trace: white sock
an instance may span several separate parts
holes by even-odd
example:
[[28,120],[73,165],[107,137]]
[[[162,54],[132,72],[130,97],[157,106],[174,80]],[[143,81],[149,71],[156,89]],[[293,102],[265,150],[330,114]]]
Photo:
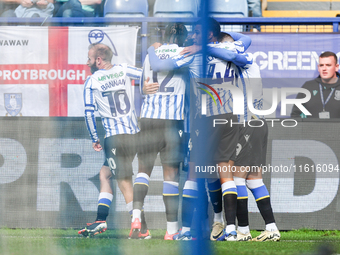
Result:
[[128,213],[129,211],[130,216],[132,216],[133,210],[133,202],[132,201],[128,203],[127,202],[126,206]]
[[191,229],[190,227],[182,227],[181,233],[184,233],[189,231],[190,233]]
[[141,210],[137,209],[133,209],[132,221],[133,223],[136,218],[140,220],[141,222]]
[[249,225],[247,226],[238,226],[237,230],[243,234],[248,234],[250,232]]
[[178,222],[167,222],[167,231],[169,235],[170,235],[174,234],[178,232]]
[[223,224],[223,216],[222,212],[218,213],[214,213],[214,222],[218,222]]
[[271,223],[266,225],[266,230],[269,231],[277,231],[278,229],[275,223]]
[[231,233],[232,231],[236,231],[236,226],[233,224],[229,225],[227,225],[226,228],[225,232],[226,230],[226,233]]

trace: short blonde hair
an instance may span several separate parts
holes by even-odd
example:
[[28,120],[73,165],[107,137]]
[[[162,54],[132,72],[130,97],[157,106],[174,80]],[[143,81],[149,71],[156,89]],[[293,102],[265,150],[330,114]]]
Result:
[[89,50],[92,49],[94,50],[95,54],[95,58],[100,57],[103,61],[112,63],[111,62],[113,56],[113,52],[110,47],[104,44],[100,43],[94,43],[89,45]]

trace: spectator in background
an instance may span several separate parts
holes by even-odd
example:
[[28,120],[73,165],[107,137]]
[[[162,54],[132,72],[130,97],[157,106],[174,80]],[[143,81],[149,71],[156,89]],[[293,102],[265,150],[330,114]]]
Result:
[[[267,5],[267,0],[247,0],[248,4],[248,7],[249,17],[262,17],[262,11],[266,9]],[[260,25],[256,25],[253,27],[253,31],[256,32],[260,31],[261,29]],[[262,1],[262,5],[261,7],[261,3]]]
[[44,18],[53,16],[54,5],[53,4],[54,0],[22,0],[19,6],[15,9],[15,13],[16,17],[44,17]]
[[[311,94],[311,98],[307,103],[302,104],[311,114],[308,118],[318,118],[323,119],[336,118],[340,118],[340,83],[338,69],[339,71],[339,66],[337,57],[335,53],[327,51],[320,55],[319,59],[318,70],[320,75],[315,79],[307,82],[301,87],[308,90]],[[306,118],[308,117],[295,105],[294,105],[291,113],[291,117],[297,117]],[[299,93],[296,98],[300,99],[305,97],[305,94]]]
[[53,3],[54,0],[0,0],[0,16],[3,17],[52,17],[54,8]]
[[0,0],[0,17],[16,17],[15,13],[14,12],[16,8],[20,5],[21,1],[19,0]]
[[101,4],[103,2],[100,0],[58,0],[55,2],[55,6],[54,17],[95,17],[96,13],[95,11],[97,6]]

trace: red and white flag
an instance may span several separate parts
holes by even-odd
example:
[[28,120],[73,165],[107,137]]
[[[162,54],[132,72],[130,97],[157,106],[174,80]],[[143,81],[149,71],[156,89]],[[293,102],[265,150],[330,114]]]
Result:
[[0,27],[0,116],[83,116],[84,112],[83,101],[83,85],[87,76],[91,74],[90,69],[86,66],[88,47],[91,43],[100,42],[110,46],[114,52],[113,63],[124,63],[135,64],[136,46],[138,27],[132,27],[53,27]]

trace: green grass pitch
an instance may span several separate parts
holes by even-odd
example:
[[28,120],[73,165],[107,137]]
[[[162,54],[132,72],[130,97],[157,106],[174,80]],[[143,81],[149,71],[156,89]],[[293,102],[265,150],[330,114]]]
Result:
[[[30,255],[62,255],[66,254],[97,255],[115,254],[126,255],[144,255],[191,254],[191,244],[187,242],[166,241],[162,240],[165,230],[151,230],[153,238],[150,240],[128,240],[127,237],[129,230],[108,230],[104,233],[91,238],[84,238],[78,235],[76,230],[69,229],[65,230],[59,229],[0,229],[0,255],[8,255],[25,254]],[[318,249],[325,246],[333,249],[335,255],[340,253],[340,231],[317,231],[303,229],[284,232],[281,232],[281,241],[260,243],[256,242],[209,242],[213,254],[219,255],[222,254],[284,254],[317,254]],[[252,231],[253,236],[257,235],[261,232]]]

